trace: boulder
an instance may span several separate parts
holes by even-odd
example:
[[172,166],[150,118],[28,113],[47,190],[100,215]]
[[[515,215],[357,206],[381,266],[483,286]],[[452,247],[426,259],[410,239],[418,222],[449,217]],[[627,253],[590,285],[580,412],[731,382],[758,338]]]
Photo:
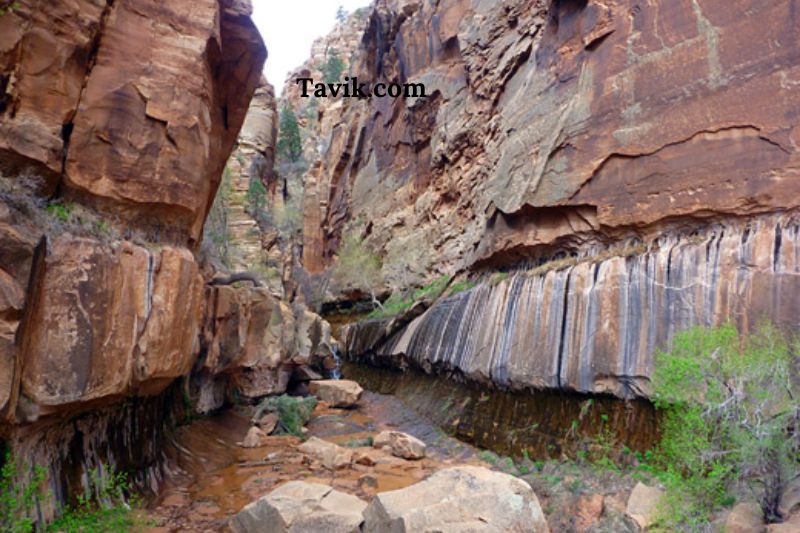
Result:
[[727,517],[724,524],[724,533],[759,533],[764,531],[764,527],[763,514],[759,505],[754,502],[746,502],[735,505]]
[[426,448],[426,444],[417,438],[402,432],[396,431],[383,431],[376,436],[373,441],[373,446],[379,449],[388,447],[394,456],[413,460],[425,458]]
[[800,475],[789,482],[784,489],[780,500],[778,510],[784,518],[800,510]]
[[274,430],[279,420],[278,414],[271,412],[262,416],[257,422],[257,426],[267,435],[271,434]]
[[356,404],[364,391],[359,384],[354,381],[346,380],[316,380],[310,382],[309,387],[310,392],[315,395],[321,400],[333,407],[350,407]]
[[338,469],[349,465],[352,460],[352,451],[336,444],[321,439],[316,437],[312,437],[298,447],[300,451],[320,461],[325,468],[332,469]]
[[600,519],[604,510],[604,496],[601,494],[596,494],[592,495],[581,495],[578,500],[577,505],[576,516],[574,524],[574,529],[576,533],[582,533],[590,530]]
[[267,435],[261,428],[254,426],[248,430],[244,440],[240,444],[240,446],[246,448],[256,448],[262,446],[262,438],[266,437]]
[[363,531],[369,533],[431,531],[469,531],[538,533],[550,531],[536,496],[530,486],[523,481],[510,475],[492,471],[482,467],[462,466],[439,471],[423,481],[400,490],[385,492],[376,495],[364,513],[365,521]]
[[314,533],[322,531],[329,533],[358,533],[363,519],[362,514],[367,504],[357,497],[337,491],[328,486],[300,481],[292,481],[277,488],[265,496],[247,505],[231,520],[230,525],[234,533]]
[[647,486],[639,481],[629,497],[626,509],[626,515],[636,522],[637,525],[644,530],[653,525],[656,517],[657,507],[659,501],[663,494],[662,489]]

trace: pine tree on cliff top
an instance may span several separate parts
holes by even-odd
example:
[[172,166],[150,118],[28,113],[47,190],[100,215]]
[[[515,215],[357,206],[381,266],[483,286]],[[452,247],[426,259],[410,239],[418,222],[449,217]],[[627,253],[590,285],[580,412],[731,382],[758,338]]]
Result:
[[286,105],[282,108],[280,119],[279,138],[277,148],[279,154],[294,162],[298,161],[302,154],[302,144],[299,127],[296,116],[290,106]]

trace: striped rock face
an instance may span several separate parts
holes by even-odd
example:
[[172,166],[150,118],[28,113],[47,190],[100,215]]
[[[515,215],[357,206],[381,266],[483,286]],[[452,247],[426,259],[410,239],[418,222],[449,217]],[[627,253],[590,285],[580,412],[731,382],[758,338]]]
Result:
[[342,341],[349,357],[369,356],[392,366],[408,362],[427,370],[453,370],[479,382],[491,382],[514,389],[563,389],[588,393],[610,393],[621,397],[646,396],[655,349],[667,347],[674,334],[693,325],[717,325],[733,319],[744,332],[765,317],[790,330],[800,328],[800,220],[795,216],[764,216],[749,220],[713,225],[694,235],[669,234],[651,243],[648,249],[629,255],[622,249],[601,260],[599,255],[576,258],[568,266],[555,261],[528,272],[521,271],[496,284],[486,283],[442,300],[387,340],[373,333],[385,325],[380,321],[364,322],[345,327]]

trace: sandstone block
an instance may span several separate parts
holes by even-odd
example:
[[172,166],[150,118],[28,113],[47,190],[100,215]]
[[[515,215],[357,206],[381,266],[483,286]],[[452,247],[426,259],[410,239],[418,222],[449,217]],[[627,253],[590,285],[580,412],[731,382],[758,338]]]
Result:
[[528,484],[512,476],[479,467],[456,467],[440,471],[423,481],[400,490],[385,492],[376,495],[364,513],[364,533],[433,531],[470,531],[532,533],[550,532],[536,496]]
[[394,456],[406,459],[421,459],[425,457],[426,449],[426,444],[422,441],[406,433],[395,431],[383,431],[373,438],[373,446],[379,449],[388,447]]
[[358,383],[348,380],[318,380],[310,382],[309,387],[310,392],[315,395],[321,400],[333,407],[350,407],[356,404],[362,395],[363,390]]
[[314,533],[323,531],[333,533],[358,533],[363,520],[362,513],[368,505],[357,497],[337,491],[328,486],[300,481],[292,481],[277,488],[265,496],[243,508],[232,520],[230,524],[235,533]]
[[631,493],[628,500],[626,508],[626,515],[633,519],[644,531],[653,524],[656,517],[658,503],[663,494],[663,490],[655,487],[650,487],[640,482],[638,482]]
[[311,456],[321,462],[324,467],[332,470],[342,468],[352,463],[352,451],[349,449],[316,437],[312,437],[298,447],[300,451]]

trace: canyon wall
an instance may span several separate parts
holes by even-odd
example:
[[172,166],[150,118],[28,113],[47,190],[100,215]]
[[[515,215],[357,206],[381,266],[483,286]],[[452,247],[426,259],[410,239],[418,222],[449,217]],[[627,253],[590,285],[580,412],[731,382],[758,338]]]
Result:
[[432,372],[451,373],[480,383],[493,383],[512,390],[566,390],[584,393],[603,393],[625,398],[648,396],[654,351],[668,346],[675,333],[696,325],[713,326],[732,320],[744,332],[766,318],[793,332],[800,326],[800,214],[759,217],[715,225],[693,234],[670,234],[651,244],[648,250],[612,249],[599,258],[593,255],[548,263],[529,271],[520,270],[495,283],[486,283],[440,300],[399,332],[386,336],[387,321],[366,321],[345,327],[341,336],[346,356],[383,366],[413,366]]
[[[721,214],[740,215],[794,208],[798,202],[798,131],[796,110],[800,102],[798,28],[793,1],[707,0],[644,3],[627,0],[515,0],[507,3],[461,0],[451,2],[378,0],[348,74],[369,82],[424,82],[427,98],[341,99],[341,120],[318,126],[322,151],[312,195],[307,194],[306,210],[318,213],[321,223],[305,234],[304,258],[316,268],[332,264],[343,231],[357,231],[384,260],[384,276],[391,279],[405,273],[413,282],[482,265],[506,265],[596,243],[615,242],[623,231],[643,232],[677,216],[690,220]],[[759,28],[770,28],[769,40]]]
[[[376,1],[348,73],[366,82],[425,83],[427,97],[341,99],[335,117],[322,117],[316,126],[319,154],[306,177],[303,265],[311,272],[334,267],[344,236],[353,234],[382,261],[383,289],[399,292],[450,274],[484,281],[495,269],[513,273],[506,281],[488,283],[440,301],[404,329],[389,336],[386,321],[351,326],[346,335],[348,355],[386,364],[413,364],[511,388],[560,388],[584,392],[606,392],[625,397],[646,395],[654,349],[667,347],[675,332],[694,324],[713,325],[731,318],[745,331],[766,318],[793,332],[799,328],[800,270],[797,261],[797,214],[800,207],[800,30],[795,3],[789,0],[639,2],[634,0]],[[347,299],[345,288],[332,286],[331,300]]]
[[249,1],[154,2],[150,0],[85,1],[45,3],[22,0],[0,15],[0,425],[0,450],[10,450],[25,469],[19,481],[24,485],[37,465],[45,467],[50,495],[37,503],[37,521],[52,518],[59,505],[88,490],[89,471],[116,469],[129,473],[137,488],[156,488],[161,477],[166,436],[188,411],[208,412],[219,407],[235,393],[246,399],[285,391],[293,367],[330,353],[330,329],[316,314],[283,303],[266,288],[209,283],[216,268],[200,248],[204,225],[236,139],[239,178],[271,184],[276,124],[273,91],[261,78],[267,51],[252,21]]

